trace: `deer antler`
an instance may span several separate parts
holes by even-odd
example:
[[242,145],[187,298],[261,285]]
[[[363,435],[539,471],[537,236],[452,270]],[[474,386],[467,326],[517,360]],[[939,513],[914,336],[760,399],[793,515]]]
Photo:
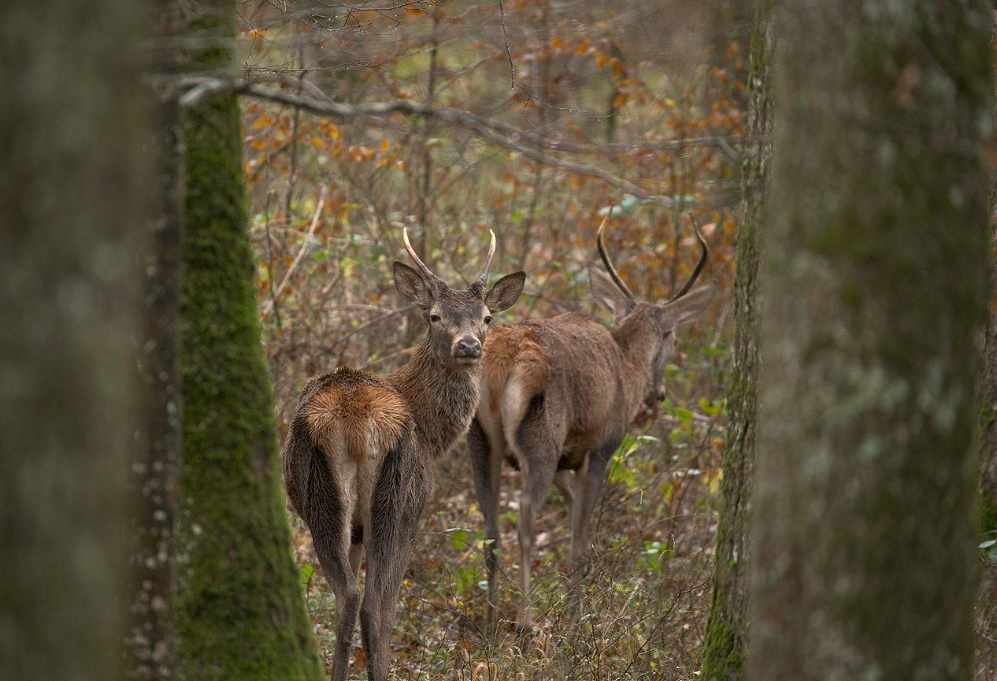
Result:
[[496,248],[496,238],[494,232],[490,228],[490,245],[484,264],[483,269],[479,277],[479,281],[483,286],[487,286],[487,278],[490,267]]
[[597,246],[599,254],[608,271],[610,276],[614,282],[629,299],[634,299],[634,295],[621,278],[613,265],[604,245],[603,236],[603,230],[610,217],[608,212],[599,228],[597,235]]
[[431,282],[439,281],[439,279],[425,264],[419,257],[412,246],[407,235],[407,228],[403,228],[403,238],[405,247],[409,255],[422,272],[425,277]]
[[695,219],[691,218],[694,232],[702,250],[700,259],[691,275],[679,291],[670,297],[667,302],[672,302],[685,295],[692,287],[705,266],[709,253],[707,245],[699,229]]

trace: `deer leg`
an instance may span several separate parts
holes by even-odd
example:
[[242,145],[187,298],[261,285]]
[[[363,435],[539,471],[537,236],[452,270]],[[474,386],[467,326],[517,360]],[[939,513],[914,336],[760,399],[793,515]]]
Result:
[[520,498],[519,537],[521,560],[520,573],[521,601],[517,618],[517,628],[522,632],[530,631],[533,623],[533,611],[530,585],[533,557],[532,553],[537,532],[536,525],[536,517],[548,496],[555,472],[556,453],[552,461],[550,457],[538,458],[533,461],[522,460],[524,464],[522,468],[524,486]]
[[332,681],[345,681],[360,600],[360,593],[355,574],[350,563],[350,543],[349,514],[344,513],[339,517],[332,511],[340,509],[333,508],[322,511],[320,518],[314,518],[310,526],[316,551],[326,579],[332,588],[336,601],[336,641],[332,673]]
[[415,536],[421,512],[429,496],[432,484],[431,463],[418,460],[418,452],[412,450],[410,440],[406,439],[386,454],[373,492],[369,526],[370,536],[364,540],[367,551],[367,572],[364,597],[360,613],[363,644],[368,658],[368,678],[372,681],[387,681],[390,671],[390,641],[400,587],[409,562],[412,542]]
[[382,636],[380,644],[381,658],[384,662],[385,675],[376,681],[387,680],[388,668],[387,661],[390,648],[390,636],[395,622],[397,605],[401,586],[409,564],[413,544],[417,535],[420,518],[431,492],[432,486],[432,475],[431,464],[427,463],[425,468],[414,470],[412,476],[400,527],[398,544],[394,556],[390,562],[383,588],[379,626]]
[[504,437],[499,433],[497,437],[488,435],[476,417],[472,422],[468,435],[468,441],[471,458],[472,472],[476,496],[485,522],[485,536],[484,553],[488,585],[486,615],[486,630],[492,631],[495,624],[495,607],[497,600],[497,582],[500,552],[499,515],[499,497],[501,469],[505,445]]
[[372,681],[386,681],[390,673],[390,646],[400,588],[410,560],[412,541],[407,537],[400,536],[397,543],[390,548],[389,561],[376,563],[370,556],[368,560],[368,575],[361,618],[365,639],[364,643],[368,656],[368,678]]
[[562,494],[570,509],[574,507],[574,493],[575,475],[574,471],[568,470],[558,470],[555,474],[553,480],[554,484]]
[[576,472],[575,483],[575,495],[572,506],[571,563],[573,572],[579,573],[589,547],[589,520],[604,483],[608,464],[616,448],[616,445],[588,454],[581,469]]

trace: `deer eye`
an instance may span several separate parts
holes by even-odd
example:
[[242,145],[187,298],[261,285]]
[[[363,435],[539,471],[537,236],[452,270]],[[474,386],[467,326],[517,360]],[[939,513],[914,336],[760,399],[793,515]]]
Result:
[[440,315],[435,314],[431,314],[430,317],[430,322],[434,323],[438,323],[441,319]]
[[488,316],[485,316],[484,321],[485,324],[490,324],[492,320],[492,318],[489,314]]

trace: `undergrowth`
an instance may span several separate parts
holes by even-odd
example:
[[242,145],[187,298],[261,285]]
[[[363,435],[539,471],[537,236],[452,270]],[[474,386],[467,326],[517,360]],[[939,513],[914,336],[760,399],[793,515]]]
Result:
[[[568,569],[569,509],[554,488],[540,516],[533,580],[537,617],[531,639],[520,641],[513,625],[518,597],[518,552],[517,537],[519,473],[507,468],[503,475],[501,529],[500,623],[493,638],[484,630],[485,575],[482,551],[483,525],[472,491],[470,467],[463,442],[439,468],[435,493],[424,515],[422,529],[403,587],[392,641],[395,676],[400,679],[504,680],[585,678],[638,679],[693,679],[698,668],[708,603],[720,475],[723,406],[719,379],[727,358],[724,350],[695,348],[669,372],[669,395],[657,420],[644,431],[636,431],[618,450],[604,493],[592,517],[592,546],[586,563],[576,575]],[[294,517],[295,550],[310,612],[328,665],[335,640],[335,600],[321,573],[306,528]],[[576,583],[582,592],[580,617],[572,617],[568,607],[569,591]],[[357,634],[350,675],[359,675],[364,661]]]

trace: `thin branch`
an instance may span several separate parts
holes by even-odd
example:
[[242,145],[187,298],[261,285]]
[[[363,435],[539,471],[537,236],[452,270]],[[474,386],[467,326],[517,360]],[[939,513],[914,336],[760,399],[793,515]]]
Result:
[[179,86],[187,91],[180,97],[180,105],[186,108],[194,107],[215,96],[227,94],[243,94],[261,99],[298,107],[315,114],[344,119],[385,117],[394,114],[431,117],[458,125],[477,133],[486,128],[509,137],[513,140],[551,151],[586,155],[633,154],[644,152],[677,150],[698,146],[721,146],[742,141],[739,136],[704,136],[657,142],[638,141],[610,144],[582,144],[554,139],[547,135],[521,129],[514,125],[492,118],[488,118],[460,109],[433,106],[406,100],[367,103],[353,105],[337,103],[313,84],[306,82],[305,87],[313,97],[297,96],[288,92],[261,87],[256,81],[236,80],[197,77],[182,79]]
[[[349,105],[328,100],[321,101],[302,95],[263,87],[245,80],[199,79],[186,81],[194,86],[178,99],[184,108],[196,107],[213,97],[228,94],[241,94],[268,101],[296,107],[313,114],[343,119],[366,118],[378,118],[396,114],[431,117],[463,127],[489,142],[516,152],[533,161],[578,175],[596,178],[648,202],[670,207],[676,203],[672,198],[653,194],[641,186],[600,167],[556,159],[519,141],[521,139],[544,149],[559,150],[558,144],[547,141],[540,136],[493,119],[486,119],[468,112],[447,107],[435,107],[405,100]],[[685,207],[724,206],[734,202],[735,192],[726,192],[691,205],[685,201]]]
[[515,85],[515,71],[508,39],[504,10],[502,0],[498,0],[498,4],[500,12],[500,19],[506,53],[508,59],[510,70],[510,89],[514,89]]
[[310,224],[309,229],[299,250],[291,264],[288,268],[278,287],[273,293],[270,299],[263,308],[262,315],[267,316],[274,308],[277,300],[288,284],[292,275],[302,260],[305,253],[309,245],[309,240],[316,230],[328,195],[329,187],[325,186],[322,191],[322,193]]

